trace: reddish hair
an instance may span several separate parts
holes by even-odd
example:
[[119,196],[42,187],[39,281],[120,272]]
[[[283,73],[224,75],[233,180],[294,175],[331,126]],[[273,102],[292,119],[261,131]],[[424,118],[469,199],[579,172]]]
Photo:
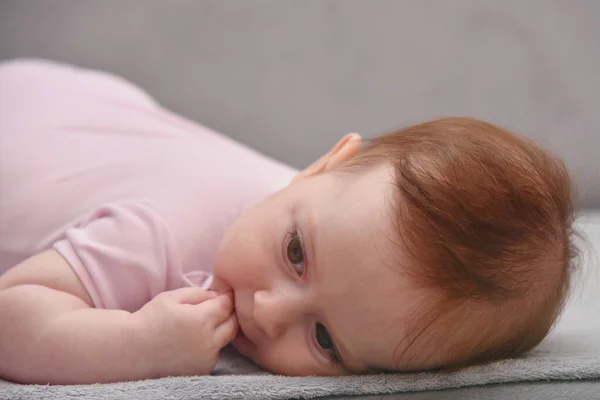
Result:
[[396,364],[410,365],[415,355],[428,351],[427,368],[459,366],[519,355],[535,346],[547,335],[561,311],[569,288],[576,252],[573,239],[574,190],[565,165],[560,159],[531,141],[488,123],[468,118],[445,118],[413,126],[371,140],[350,165],[361,166],[387,162],[393,166],[396,190],[392,205],[393,219],[402,251],[410,260],[400,268],[420,287],[432,290],[434,306],[429,305],[426,312],[416,316],[412,335],[403,339],[395,356]]

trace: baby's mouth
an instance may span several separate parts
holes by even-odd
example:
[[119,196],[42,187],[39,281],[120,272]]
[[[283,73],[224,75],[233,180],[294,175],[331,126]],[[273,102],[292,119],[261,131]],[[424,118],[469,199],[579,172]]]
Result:
[[234,340],[238,340],[249,341],[249,340],[245,334],[244,333],[241,327],[238,330],[237,334]]
[[240,314],[237,313],[237,307],[236,310],[236,314],[238,317],[238,328],[239,326],[238,332],[236,336],[236,338],[239,338],[246,341],[251,342],[251,341],[247,336],[244,331],[243,325],[239,317]]
[[252,352],[251,350],[255,348],[255,344],[246,336],[240,324],[237,335],[231,343],[241,354],[247,357],[251,356]]
[[243,348],[247,349],[255,346],[254,342],[245,334],[244,328],[245,322],[243,322],[243,314],[240,313],[241,310],[238,308],[237,298],[235,298],[234,303],[234,307],[238,321],[238,330],[237,334],[232,343],[237,349]]

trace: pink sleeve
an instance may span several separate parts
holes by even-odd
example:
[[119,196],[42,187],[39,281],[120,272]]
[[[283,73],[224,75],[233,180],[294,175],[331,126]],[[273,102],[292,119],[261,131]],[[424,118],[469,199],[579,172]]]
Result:
[[170,275],[180,268],[172,256],[169,233],[163,221],[148,204],[141,202],[124,202],[104,206],[94,211],[75,227],[67,230],[65,239],[57,242],[53,246],[69,263],[77,274],[90,295],[96,308],[119,309],[131,311],[137,310],[159,293],[166,290]]

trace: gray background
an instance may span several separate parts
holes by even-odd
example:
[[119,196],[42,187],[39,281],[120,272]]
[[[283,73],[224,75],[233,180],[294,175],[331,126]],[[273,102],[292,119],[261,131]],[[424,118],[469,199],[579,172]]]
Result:
[[346,132],[356,131],[369,136],[428,119],[452,114],[479,117],[524,133],[564,156],[578,180],[584,206],[600,207],[600,165],[597,154],[600,143],[600,1],[591,1],[375,0],[353,0],[75,1],[0,0],[0,59],[19,57],[43,57],[114,72],[144,87],[166,107],[235,138],[298,168],[310,163]]

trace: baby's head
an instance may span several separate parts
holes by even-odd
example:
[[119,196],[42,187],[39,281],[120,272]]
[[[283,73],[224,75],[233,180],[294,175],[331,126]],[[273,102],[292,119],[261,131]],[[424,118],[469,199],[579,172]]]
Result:
[[243,214],[228,231],[220,247],[215,270],[216,288],[233,290],[241,333],[233,344],[242,353],[272,372],[293,375],[334,375],[373,370],[413,371],[458,366],[519,355],[542,341],[559,314],[568,290],[574,252],[572,241],[573,195],[570,179],[563,163],[530,141],[483,122],[465,118],[449,118],[416,125],[370,141],[363,148],[357,135],[346,136],[333,150],[303,172],[289,186]]

